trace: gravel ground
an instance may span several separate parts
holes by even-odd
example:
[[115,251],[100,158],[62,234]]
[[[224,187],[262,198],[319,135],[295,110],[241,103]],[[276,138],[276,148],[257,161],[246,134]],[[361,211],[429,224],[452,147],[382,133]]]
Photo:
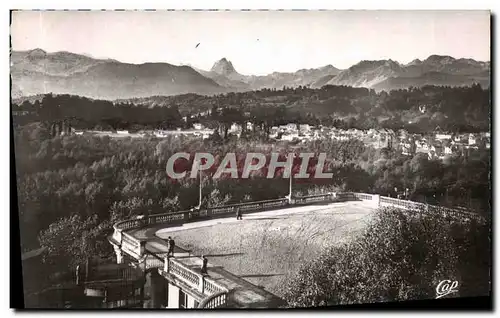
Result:
[[359,202],[333,204],[311,209],[311,207],[295,208],[292,213],[279,213],[287,210],[279,210],[275,213],[255,214],[243,215],[243,220],[238,221],[234,218],[226,218],[208,225],[203,223],[202,227],[179,230],[179,228],[162,229],[156,232],[157,237],[166,237],[170,235],[175,238],[176,244],[191,251],[195,254],[205,254],[211,263],[222,266],[230,272],[281,297],[281,290],[284,283],[298,268],[303,261],[312,258],[329,246],[341,244],[360,232],[369,219],[373,209]]

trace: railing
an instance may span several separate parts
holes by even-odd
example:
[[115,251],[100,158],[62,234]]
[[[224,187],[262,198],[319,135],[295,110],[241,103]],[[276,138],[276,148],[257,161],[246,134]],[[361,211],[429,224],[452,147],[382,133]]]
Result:
[[373,200],[373,196],[375,195],[363,193],[352,193],[353,197],[360,200],[369,200],[369,201]]
[[381,196],[380,199],[380,205],[383,206],[393,206],[405,209],[422,209],[426,210],[428,207],[428,205],[421,203],[410,201],[398,199],[387,197]]
[[198,210],[190,211],[189,214],[189,219],[200,219],[209,216],[209,211],[206,209],[200,209],[202,210]]
[[329,202],[334,201],[335,195],[334,193],[329,193],[325,194],[322,194],[312,195],[301,197],[295,198],[294,201],[295,204],[305,204],[310,203],[325,202]]
[[190,220],[194,220],[215,215],[225,215],[235,213],[238,206],[242,212],[254,212],[271,208],[282,207],[288,205],[288,199],[276,199],[274,200],[268,200],[253,202],[237,204],[226,206],[197,210],[173,212],[172,213],[151,215],[140,218],[126,220],[119,222],[114,225],[114,232],[112,237],[114,241],[125,247],[129,251],[131,251],[137,255],[142,255],[140,252],[140,241],[129,235],[125,231],[132,229],[156,224],[171,223],[181,223],[181,224]]
[[476,220],[480,219],[477,214],[457,209],[453,209],[444,207],[432,206],[428,206],[428,211],[431,212],[441,212],[445,214],[456,218],[460,218],[464,220],[476,219]]
[[224,292],[222,291],[227,291],[226,289],[210,279],[211,278],[204,277],[203,282],[203,293],[209,295],[211,295],[215,293]]
[[240,208],[240,212],[253,212],[266,209],[278,207],[282,207],[288,205],[288,199],[273,199],[275,200],[270,200],[256,201],[247,203],[243,203],[226,206],[219,207],[215,207],[207,209],[207,215],[215,215],[224,214],[235,213],[237,208]]
[[236,211],[236,207],[234,206],[225,206],[221,207],[217,207],[209,209],[208,208],[208,213],[212,215],[222,214],[226,214],[233,213]]
[[337,200],[341,201],[345,201],[356,200],[356,196],[355,198],[354,193],[348,192],[343,192],[341,193],[337,193],[336,196]]
[[177,212],[166,214],[157,214],[148,216],[144,219],[146,225],[158,224],[163,223],[169,223],[177,221],[184,221],[188,219],[189,219],[189,211],[179,211],[181,212]]
[[168,269],[170,274],[171,273],[173,274],[177,277],[195,289],[199,289],[201,279],[201,275],[198,274],[186,267],[182,264],[179,262],[174,261],[169,259]]
[[200,273],[194,271],[180,262],[174,259],[169,257],[165,257],[162,262],[158,262],[154,261],[151,262],[149,268],[158,267],[161,273],[170,274],[187,284],[187,285],[201,293],[209,296],[215,293],[222,292],[228,292],[227,288],[219,284],[208,277],[204,276]]
[[482,218],[480,215],[462,210],[458,209],[453,209],[440,206],[436,206],[417,202],[386,197],[380,196],[380,207],[389,206],[397,207],[399,208],[409,210],[415,210],[424,212],[429,213],[441,213],[445,215],[457,218],[461,218],[465,220],[472,219],[481,220]]
[[123,250],[124,250],[131,253],[136,256],[142,256],[143,252],[143,243],[138,239],[131,235],[127,233],[121,233],[122,239],[121,245]]
[[164,266],[164,259],[156,256],[156,255],[149,253],[147,254],[145,261],[145,267],[146,269],[155,268],[163,268]]
[[[113,240],[119,244],[122,248],[136,256],[142,257],[144,250],[143,242],[128,234],[125,231],[135,228],[157,224],[168,223],[183,223],[211,216],[220,216],[235,213],[237,208],[240,208],[241,212],[253,212],[282,207],[290,205],[289,199],[285,198],[245,203],[244,203],[198,210],[182,211],[164,214],[157,214],[135,219],[126,220],[116,223],[114,226]],[[294,198],[292,205],[297,205],[322,202],[329,202],[359,200],[371,202],[374,207],[392,206],[407,209],[412,209],[429,212],[435,212],[439,211],[451,216],[467,219],[476,218],[481,218],[477,214],[455,209],[433,206],[422,203],[397,199],[371,194],[347,192],[341,193],[331,193],[306,196]]]
[[146,243],[127,233],[122,233],[122,240],[121,245],[122,249],[137,257],[141,257],[144,253],[144,244]]
[[[121,249],[138,259],[144,257],[145,269],[158,268],[160,272],[169,273],[199,292],[207,296],[197,308],[217,308],[227,306],[228,291],[225,287],[187,267],[178,261],[163,254],[152,254],[145,250],[144,242],[125,232],[131,229],[150,225],[166,223],[183,223],[214,215],[218,216],[235,213],[237,208],[244,212],[252,212],[291,205],[287,197],[281,199],[252,202],[212,208],[152,215],[140,218],[118,222],[114,226],[113,240],[120,244]],[[346,193],[330,193],[293,198],[292,205],[297,205],[321,202],[331,202],[359,200],[370,203],[375,207],[383,207],[392,206],[409,210],[416,210],[426,213],[440,213],[465,220],[481,218],[478,214],[456,209],[452,209],[410,201],[380,196],[373,194],[345,192]]]
[[228,293],[227,291],[221,291],[210,296],[201,301],[199,305],[198,304],[198,308],[202,309],[221,308],[227,307]]

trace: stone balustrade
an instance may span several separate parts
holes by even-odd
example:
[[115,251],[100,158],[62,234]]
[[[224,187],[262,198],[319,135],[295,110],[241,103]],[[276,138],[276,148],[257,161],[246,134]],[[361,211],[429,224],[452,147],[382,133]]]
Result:
[[155,267],[159,268],[161,273],[166,274],[170,274],[182,281],[189,286],[202,294],[209,296],[215,293],[224,292],[229,292],[226,288],[222,286],[208,277],[191,269],[176,259],[169,257],[165,257],[161,263],[154,260],[148,265],[146,265],[147,268],[151,268]]
[[227,306],[228,294],[228,292],[224,291],[222,291],[214,294],[204,299],[198,306],[198,308],[208,309],[223,308]]
[[237,208],[244,212],[253,212],[282,207],[318,203],[326,203],[344,201],[362,201],[376,207],[395,207],[407,210],[414,210],[426,213],[441,213],[466,220],[474,218],[481,218],[478,214],[415,202],[386,197],[374,194],[347,192],[343,193],[331,193],[298,197],[291,200],[286,198],[237,204],[213,208],[184,211],[144,216],[135,219],[125,220],[115,224],[112,238],[121,250],[136,258],[145,262],[145,269],[157,268],[162,272],[173,275],[197,291],[208,296],[200,305],[199,308],[214,308],[226,306],[228,290],[210,279],[194,271],[175,259],[151,254],[145,250],[145,242],[127,233],[128,230],[159,224],[180,224],[214,216],[218,217],[235,213]]
[[[181,224],[186,222],[193,221],[208,217],[230,215],[235,213],[238,207],[243,212],[253,212],[282,207],[290,206],[289,200],[285,198],[280,199],[252,202],[198,210],[183,211],[161,214],[151,215],[140,218],[121,221],[114,225],[114,232],[112,236],[113,240],[125,251],[137,257],[142,257],[144,253],[144,243],[131,235],[126,233],[127,230],[158,224],[173,224],[177,223]],[[479,218],[481,217],[477,214],[460,210],[441,207],[410,201],[386,197],[373,194],[346,192],[344,193],[331,193],[306,196],[294,198],[291,205],[300,205],[325,202],[326,203],[340,201],[363,201],[370,204],[375,208],[382,207],[395,207],[407,210],[414,210],[422,212],[435,213],[443,213],[449,216],[466,219]]]

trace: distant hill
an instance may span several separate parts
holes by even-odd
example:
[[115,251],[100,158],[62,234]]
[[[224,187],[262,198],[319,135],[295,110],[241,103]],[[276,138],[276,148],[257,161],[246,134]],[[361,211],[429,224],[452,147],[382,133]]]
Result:
[[28,74],[32,72],[55,76],[68,76],[74,73],[85,71],[89,68],[93,66],[109,62],[117,62],[112,60],[102,60],[96,59],[83,55],[76,54],[68,52],[64,52],[48,53],[40,49],[35,49],[30,51],[12,51],[11,58],[12,65],[11,72],[18,74]]
[[330,85],[345,85],[357,87],[362,87],[373,88],[377,90],[387,90],[405,88],[412,86],[437,85],[444,86],[455,86],[470,85],[477,82],[483,86],[489,86],[490,78],[490,62],[479,62],[472,59],[458,59],[448,56],[431,55],[426,60],[422,61],[417,59],[405,65],[399,63],[391,60],[362,61],[353,66],[348,69],[341,72],[326,83]]
[[376,90],[380,90],[403,89],[411,86],[416,87],[421,87],[426,85],[443,86],[469,86],[472,84],[477,83],[486,88],[490,86],[490,75],[489,71],[485,71],[482,73],[474,75],[460,75],[431,71],[416,77],[409,77],[405,76],[393,77],[388,78],[371,87]]
[[305,86],[313,88],[319,88],[325,85],[341,85],[371,88],[378,90],[388,90],[428,85],[455,86],[469,85],[477,83],[487,87],[490,81],[490,62],[479,62],[472,59],[456,59],[449,56],[432,55],[423,61],[417,59],[405,65],[393,60],[386,60],[362,61],[345,70],[340,70],[330,65],[315,69],[305,69],[292,73],[285,73],[275,72],[266,76],[243,75],[238,73],[232,63],[224,57],[216,62],[210,71],[197,70],[201,74],[212,79],[220,85],[233,91],[256,90],[266,88],[273,88],[280,89],[284,86],[291,87]]
[[101,60],[81,55],[65,52],[47,53],[39,49],[25,52],[13,52],[11,58],[11,74],[14,87],[24,95],[33,95],[51,92],[57,94],[71,94],[95,98],[109,99],[143,97],[155,95],[173,95],[189,93],[210,94],[227,92],[227,90],[212,80],[203,76],[189,66],[177,66],[166,63],[129,64],[111,60]]
[[231,62],[224,57],[220,60],[215,62],[210,71],[197,70],[201,74],[214,80],[220,85],[236,91],[253,90],[257,90],[265,88],[273,88],[280,89],[285,86],[289,87],[308,86],[326,76],[333,76],[339,73],[340,70],[330,65],[315,69],[302,69],[292,73],[276,72],[264,76],[244,75],[238,73]]
[[281,89],[285,87],[296,88],[300,86],[314,88],[320,88],[325,85],[336,85],[372,88],[376,90],[387,90],[428,85],[453,86],[470,85],[477,82],[486,88],[490,83],[490,62],[479,62],[472,59],[458,59],[448,56],[432,55],[422,61],[417,59],[405,65],[392,60],[362,61],[345,70],[340,70],[331,65],[310,69],[302,69],[291,73],[277,72],[262,76],[240,74],[232,63],[226,57],[216,61],[209,71],[197,69],[190,66],[178,66],[166,63],[129,64],[110,59],[97,59],[89,56],[67,52],[48,53],[40,49],[36,49],[29,51],[15,51],[11,53],[12,94],[14,98],[47,93],[76,95],[99,99],[121,99],[188,94],[210,95],[231,92],[239,92],[264,89]]
[[371,87],[388,78],[397,76],[403,72],[402,66],[397,62],[390,60],[382,60],[378,61],[362,61],[346,70],[343,71],[329,81],[327,84],[332,85],[344,85],[356,87]]

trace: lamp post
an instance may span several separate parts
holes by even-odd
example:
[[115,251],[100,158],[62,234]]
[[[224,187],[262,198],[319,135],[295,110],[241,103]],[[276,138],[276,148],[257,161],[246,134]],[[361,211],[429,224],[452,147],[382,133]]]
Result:
[[[288,203],[290,204],[294,203],[292,201],[292,191],[293,173],[293,159],[292,162],[290,169],[289,186],[289,193],[287,197],[288,199]],[[296,153],[293,153],[293,157],[294,159],[298,156],[297,155]]]
[[199,210],[201,209],[202,203],[202,171],[200,168],[199,173],[199,204],[197,208]]

